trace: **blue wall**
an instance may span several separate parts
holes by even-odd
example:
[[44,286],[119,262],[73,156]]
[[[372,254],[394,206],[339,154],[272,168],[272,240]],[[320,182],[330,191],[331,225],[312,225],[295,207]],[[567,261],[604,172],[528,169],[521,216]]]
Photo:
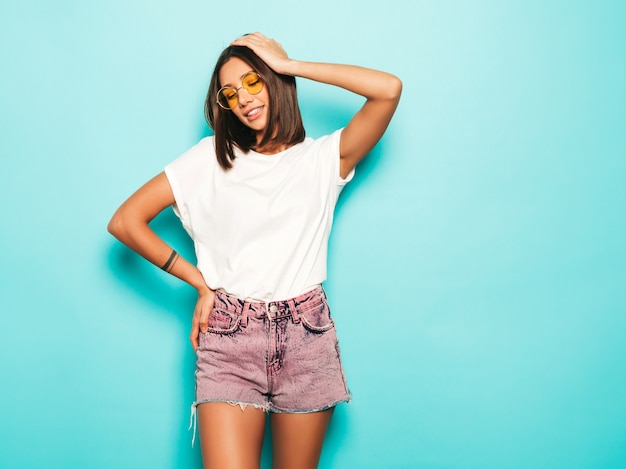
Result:
[[[199,448],[191,449],[187,423],[193,395],[194,355],[187,339],[195,292],[135,256],[106,233],[106,224],[113,211],[131,192],[208,132],[202,112],[205,91],[216,56],[234,36],[257,29],[279,40],[294,58],[361,64],[394,72],[404,80],[404,96],[388,133],[364,163],[340,200],[332,242],[328,289],[354,402],[337,410],[322,460],[322,468],[443,468],[447,469],[626,468],[626,116],[625,3],[616,1],[386,1],[319,0],[305,7],[287,0],[238,2],[117,0],[93,2],[24,0],[0,4],[0,137],[2,214],[0,305],[0,468],[200,468]],[[343,91],[300,80],[301,102],[309,136],[319,136],[345,124],[362,100]],[[170,211],[155,220],[155,229],[190,257],[191,245]]]

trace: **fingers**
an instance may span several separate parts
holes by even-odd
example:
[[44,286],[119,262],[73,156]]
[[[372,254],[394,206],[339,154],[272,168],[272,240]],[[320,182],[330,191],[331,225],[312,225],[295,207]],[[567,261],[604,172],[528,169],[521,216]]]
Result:
[[248,44],[257,45],[261,45],[265,42],[273,41],[259,32],[254,32],[252,33],[244,34],[231,42],[231,45],[250,45]]
[[264,51],[273,52],[275,53],[283,51],[282,46],[276,41],[266,37],[260,33],[252,33],[240,37],[231,42],[231,45],[240,46],[244,46],[249,48],[258,54]]
[[212,303],[210,306],[206,303],[202,305],[200,313],[199,322],[199,328],[202,333],[206,333],[208,329],[208,319],[210,312],[212,308]]
[[192,346],[195,352],[198,348],[199,344],[199,329],[198,324],[194,319],[192,322],[192,327],[190,335],[190,339]]
[[208,329],[208,319],[214,304],[215,293],[210,289],[200,294],[194,311],[194,314],[192,320],[192,327],[190,335],[190,340],[194,349],[197,350],[199,343],[199,337],[200,333],[206,333]]
[[270,68],[279,73],[284,73],[290,59],[280,43],[273,39],[268,38],[260,33],[256,32],[239,37],[230,44],[232,45],[248,47],[264,61]]

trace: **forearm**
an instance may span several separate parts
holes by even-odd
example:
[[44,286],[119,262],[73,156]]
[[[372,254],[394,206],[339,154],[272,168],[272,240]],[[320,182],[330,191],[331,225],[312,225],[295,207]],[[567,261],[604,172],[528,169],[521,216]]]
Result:
[[369,100],[392,101],[398,100],[401,92],[401,81],[395,76],[385,72],[353,65],[322,63],[293,60],[287,60],[281,73],[286,74],[340,87],[365,97]]
[[401,81],[396,77],[388,73],[358,66],[337,64],[309,62],[291,59],[282,47],[276,40],[268,38],[259,33],[252,33],[236,39],[230,44],[249,47],[277,73],[300,77],[340,87],[363,96],[369,101],[375,101],[397,103],[402,89]]
[[133,204],[132,198],[117,210],[108,225],[108,231],[121,242],[152,263],[184,281],[199,290],[208,288],[199,270],[193,265],[179,256],[171,258],[173,249],[150,228],[149,223],[153,217],[153,213],[146,214],[137,210],[138,204]]

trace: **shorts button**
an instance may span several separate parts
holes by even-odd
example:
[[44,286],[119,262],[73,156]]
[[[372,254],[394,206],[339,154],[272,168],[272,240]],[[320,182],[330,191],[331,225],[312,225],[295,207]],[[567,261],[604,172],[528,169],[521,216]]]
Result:
[[274,313],[278,311],[278,309],[276,305],[270,305],[269,311],[272,313]]

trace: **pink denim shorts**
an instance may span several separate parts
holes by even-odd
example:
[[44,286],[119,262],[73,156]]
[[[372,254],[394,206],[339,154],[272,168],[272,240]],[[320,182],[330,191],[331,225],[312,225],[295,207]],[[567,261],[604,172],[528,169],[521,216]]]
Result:
[[216,292],[215,305],[208,318],[208,332],[200,334],[199,346],[197,350],[196,399],[194,406],[209,402],[226,402],[243,408],[248,405],[271,412],[300,413],[320,411],[351,400],[341,363],[338,343],[334,325],[323,288],[319,286],[313,290],[292,299],[265,303],[244,301],[220,291]]

